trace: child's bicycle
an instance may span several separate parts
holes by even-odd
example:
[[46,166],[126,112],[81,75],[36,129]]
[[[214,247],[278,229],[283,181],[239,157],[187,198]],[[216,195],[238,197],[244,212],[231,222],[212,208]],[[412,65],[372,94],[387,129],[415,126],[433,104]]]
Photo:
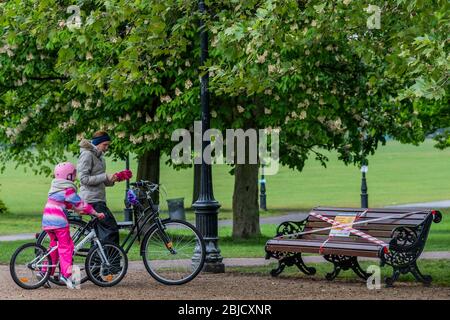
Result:
[[[107,242],[100,242],[96,234],[94,226],[98,219],[94,218],[81,229],[82,234],[88,232],[86,236],[74,246],[74,256],[88,243],[94,244],[90,249],[86,257],[84,269],[89,279],[97,285],[104,287],[110,287],[119,283],[127,273],[128,263],[127,255],[121,247],[113,243]],[[37,243],[27,243],[18,248],[13,255],[10,262],[10,272],[12,277],[16,284],[25,289],[36,289],[47,283],[51,277],[52,269],[58,269],[60,264],[53,264],[50,254],[57,250],[57,246],[48,249]]]
[[[69,224],[70,232],[73,242],[75,246],[81,242],[89,233],[88,228],[86,228],[87,222],[83,221],[81,217],[74,212],[68,209],[67,216]],[[84,242],[84,245],[79,247],[79,249],[75,252],[73,256],[73,264],[79,267],[80,274],[80,278],[79,280],[81,284],[89,280],[85,270],[85,261],[88,253],[90,249],[94,242]],[[42,231],[36,234],[36,243],[41,245],[46,248],[50,248],[50,239],[46,231]],[[60,280],[59,277],[60,270],[57,268],[52,276],[49,277],[49,281],[54,284],[61,286],[66,284]]]

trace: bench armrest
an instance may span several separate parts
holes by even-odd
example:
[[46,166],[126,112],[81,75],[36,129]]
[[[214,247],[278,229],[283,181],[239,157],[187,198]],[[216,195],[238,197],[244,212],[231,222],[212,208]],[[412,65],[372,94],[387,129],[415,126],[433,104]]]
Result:
[[307,222],[308,218],[308,217],[303,220],[299,221],[286,221],[282,223],[277,227],[276,232],[276,237],[284,235],[294,234],[295,233],[299,233],[303,231]]
[[394,250],[398,252],[405,252],[409,251],[414,248],[419,244],[419,240],[420,238],[418,234],[418,228],[406,227],[402,226],[394,229],[391,235],[392,239],[389,244],[389,248]]
[[422,223],[414,227],[406,227],[402,226],[395,228],[392,232],[391,237],[392,239],[389,244],[392,249],[399,252],[405,252],[413,250],[419,247],[423,248],[432,222],[439,223],[442,219],[442,214],[438,211],[432,211],[432,214],[425,219]]
[[437,210],[433,210],[432,212],[433,216],[433,222],[436,223],[440,223],[442,220],[442,214],[441,212]]

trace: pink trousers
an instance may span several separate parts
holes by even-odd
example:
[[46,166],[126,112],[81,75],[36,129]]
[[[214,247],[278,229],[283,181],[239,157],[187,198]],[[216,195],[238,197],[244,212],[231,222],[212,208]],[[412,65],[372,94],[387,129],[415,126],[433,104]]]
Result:
[[[58,248],[50,254],[53,265],[56,265],[60,260],[60,269],[63,276],[67,278],[71,276],[72,272],[73,257],[74,245],[70,233],[69,227],[65,227],[67,228],[62,228],[50,230],[46,230],[46,231],[50,238],[50,249],[58,244]],[[52,268],[51,273],[53,275],[55,271],[55,268]],[[44,272],[47,271],[43,269]]]

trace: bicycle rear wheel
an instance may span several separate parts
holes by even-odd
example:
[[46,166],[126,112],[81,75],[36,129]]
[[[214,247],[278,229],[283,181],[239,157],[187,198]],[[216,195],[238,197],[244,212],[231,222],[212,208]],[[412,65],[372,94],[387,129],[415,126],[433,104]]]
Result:
[[17,285],[25,289],[36,289],[42,286],[48,281],[50,274],[50,268],[47,267],[52,265],[50,255],[47,255],[47,249],[40,245],[33,243],[27,243],[18,248],[14,253],[10,261],[10,273],[12,278]]
[[[180,220],[162,220],[163,230],[160,230],[156,225],[147,232],[144,238],[142,250],[142,255],[144,264],[147,270],[153,278],[162,283],[168,285],[180,285],[188,282],[195,278],[202,269],[205,261],[206,252],[203,238],[199,231],[191,224]],[[167,244],[163,239],[165,238],[171,241]]]

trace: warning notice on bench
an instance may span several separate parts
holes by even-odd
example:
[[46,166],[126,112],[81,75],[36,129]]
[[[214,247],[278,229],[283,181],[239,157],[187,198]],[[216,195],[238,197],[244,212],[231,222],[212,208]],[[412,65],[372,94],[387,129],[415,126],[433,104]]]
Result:
[[[334,220],[339,223],[347,225],[351,228],[353,224],[356,217],[356,213],[351,213],[345,214],[347,213],[342,213],[335,217]],[[333,227],[330,231],[329,236],[346,237],[350,236],[350,231],[342,229],[343,228],[337,227]]]

